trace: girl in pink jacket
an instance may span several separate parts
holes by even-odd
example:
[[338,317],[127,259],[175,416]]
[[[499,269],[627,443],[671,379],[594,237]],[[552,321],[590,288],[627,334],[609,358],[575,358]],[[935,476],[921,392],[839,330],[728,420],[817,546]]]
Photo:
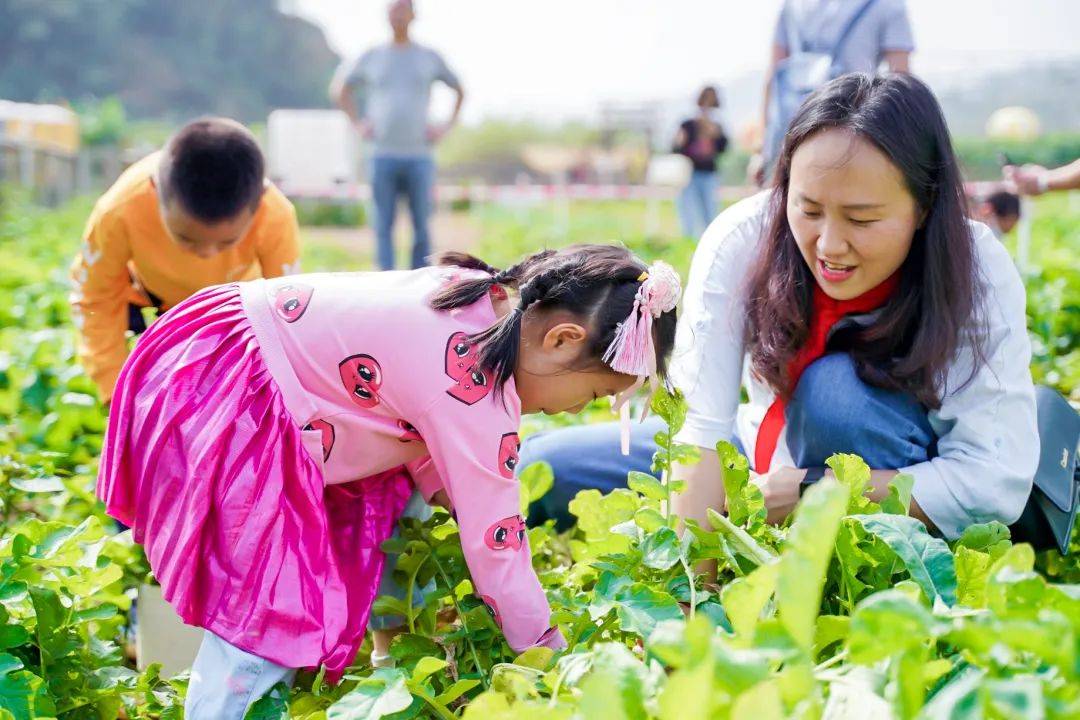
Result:
[[541,252],[502,272],[462,253],[444,256],[440,266],[405,272],[312,274],[207,288],[170,311],[143,335],[120,375],[100,467],[98,492],[111,516],[132,527],[168,600],[184,621],[208,631],[193,670],[187,705],[189,719],[238,717],[269,687],[292,678],[293,668],[325,666],[330,677],[340,677],[362,642],[383,564],[380,545],[390,534],[414,487],[428,499],[441,492],[455,513],[474,586],[516,652],[539,645],[562,649],[566,641],[551,623],[548,602],[531,566],[515,477],[520,413],[577,412],[594,398],[620,394],[663,372],[673,341],[679,278],[663,263],[648,268],[622,247],[596,245]]

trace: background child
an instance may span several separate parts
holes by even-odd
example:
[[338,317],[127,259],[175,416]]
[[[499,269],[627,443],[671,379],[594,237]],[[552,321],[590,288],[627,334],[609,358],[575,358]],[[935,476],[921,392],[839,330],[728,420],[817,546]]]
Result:
[[275,277],[297,271],[299,254],[298,229],[293,205],[265,177],[263,156],[252,134],[240,124],[224,118],[207,118],[185,125],[161,150],[132,165],[98,201],[86,226],[82,247],[72,266],[74,319],[79,331],[79,356],[89,376],[96,382],[103,403],[109,401],[127,352],[126,330],[140,333],[145,330],[140,308],[152,306],[164,311],[206,286],[261,277]]
[[679,277],[665,264],[647,271],[624,247],[580,246],[537,254],[502,272],[468,255],[449,255],[442,266],[406,272],[317,274],[208,288],[178,306],[144,333],[119,377],[97,487],[111,515],[132,527],[168,600],[186,622],[207,629],[188,691],[188,718],[240,718],[249,704],[277,682],[291,680],[295,668],[325,665],[331,678],[341,675],[362,642],[383,564],[380,543],[388,537],[414,486],[430,499],[441,491],[455,514],[474,585],[513,649],[565,646],[531,565],[515,476],[521,412],[577,412],[595,398],[623,393],[649,375],[662,375],[673,341]]
[[974,199],[971,203],[971,214],[972,218],[984,223],[989,227],[996,237],[1000,238],[1011,231],[1019,221],[1021,212],[1020,200],[1018,195],[1003,189],[998,189],[984,197]]

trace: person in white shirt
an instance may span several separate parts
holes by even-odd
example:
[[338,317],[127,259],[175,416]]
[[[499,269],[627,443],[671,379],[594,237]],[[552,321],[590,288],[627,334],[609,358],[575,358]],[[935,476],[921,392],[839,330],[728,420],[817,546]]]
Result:
[[[911,514],[947,538],[955,538],[970,524],[996,520],[1010,524],[1020,516],[1031,488],[1039,451],[1023,284],[1006,251],[986,226],[967,220],[960,174],[939,105],[927,86],[911,76],[850,74],[832,81],[812,95],[793,120],[779,160],[776,187],[727,209],[707,229],[691,263],[671,375],[686,395],[690,411],[677,440],[700,447],[701,461],[674,471],[688,486],[675,500],[675,513],[704,522],[707,509],[725,507],[716,442],[731,441],[746,451],[774,523],[785,519],[797,502],[805,479],[821,475],[825,460],[835,452],[859,453],[873,469],[870,496],[881,500],[900,471],[914,476]],[[654,425],[638,426],[630,458],[619,456],[617,426],[595,426],[545,434],[524,445],[519,468],[539,459],[551,461],[557,477],[547,514],[558,518],[559,503],[585,482],[608,489],[630,469],[647,471]]]

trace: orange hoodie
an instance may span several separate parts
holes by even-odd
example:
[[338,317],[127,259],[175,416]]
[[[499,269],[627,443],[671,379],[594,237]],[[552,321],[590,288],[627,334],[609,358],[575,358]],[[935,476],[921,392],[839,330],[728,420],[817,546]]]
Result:
[[127,353],[128,305],[151,306],[147,293],[153,293],[167,310],[202,288],[221,283],[273,277],[298,272],[299,246],[297,222],[293,206],[275,186],[268,185],[247,234],[231,248],[207,260],[182,249],[170,237],[161,218],[154,179],[161,154],[156,152],[131,166],[97,202],[85,228],[81,249],[71,268],[73,320],[79,331],[79,358],[88,374],[98,386],[102,402],[109,401]]

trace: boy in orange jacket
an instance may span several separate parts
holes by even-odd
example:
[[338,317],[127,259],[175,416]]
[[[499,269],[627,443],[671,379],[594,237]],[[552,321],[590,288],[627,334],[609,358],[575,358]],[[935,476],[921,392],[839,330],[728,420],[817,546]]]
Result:
[[153,306],[165,311],[201,288],[217,284],[297,273],[299,253],[298,227],[294,207],[265,177],[264,158],[252,134],[237,122],[221,118],[206,118],[187,124],[161,149],[131,166],[97,202],[85,229],[81,249],[71,268],[73,319],[79,331],[79,357],[89,376],[96,382],[102,401],[108,403],[128,352],[127,332],[141,333],[145,328],[140,308]]

